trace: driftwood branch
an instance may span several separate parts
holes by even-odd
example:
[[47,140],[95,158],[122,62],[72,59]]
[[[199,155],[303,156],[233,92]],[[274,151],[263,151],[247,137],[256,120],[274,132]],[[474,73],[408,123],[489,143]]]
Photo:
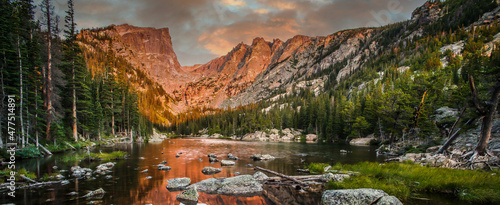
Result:
[[[318,179],[323,175],[306,175],[302,176],[288,176],[289,178],[293,178],[299,180],[305,180]],[[268,181],[283,181],[284,179],[288,180],[287,178],[277,177],[270,177],[269,176]]]
[[305,186],[307,186],[307,183],[305,183],[294,178],[277,172],[275,172],[271,170],[265,169],[257,166],[257,167],[254,168],[254,170],[264,171],[265,172],[281,177],[292,181],[298,184]]

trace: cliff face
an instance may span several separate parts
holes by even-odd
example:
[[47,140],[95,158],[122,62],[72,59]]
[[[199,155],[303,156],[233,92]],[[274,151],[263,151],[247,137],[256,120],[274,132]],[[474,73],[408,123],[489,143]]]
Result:
[[168,28],[160,28],[162,29],[137,27],[126,24],[117,26],[112,25],[104,29],[94,30],[85,30],[81,32],[80,36],[91,40],[104,51],[111,49],[118,56],[124,57],[133,67],[142,71],[146,74],[148,78],[160,84],[168,93],[172,92],[172,88],[193,79],[190,75],[181,68],[174,51]]

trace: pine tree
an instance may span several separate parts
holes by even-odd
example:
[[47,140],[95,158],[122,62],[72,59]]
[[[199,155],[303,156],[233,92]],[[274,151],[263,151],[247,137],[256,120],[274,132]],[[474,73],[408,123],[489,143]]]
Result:
[[45,69],[42,69],[42,74],[44,78],[44,92],[45,96],[44,101],[46,108],[47,115],[46,116],[46,139],[51,141],[51,134],[50,132],[51,128],[51,124],[54,119],[54,111],[52,99],[53,91],[54,90],[52,82],[52,71],[53,67],[52,50],[52,42],[53,34],[55,26],[54,7],[51,2],[51,0],[43,0],[41,4],[41,9],[44,18],[42,23],[46,26],[46,38],[47,56],[46,60],[47,64]]

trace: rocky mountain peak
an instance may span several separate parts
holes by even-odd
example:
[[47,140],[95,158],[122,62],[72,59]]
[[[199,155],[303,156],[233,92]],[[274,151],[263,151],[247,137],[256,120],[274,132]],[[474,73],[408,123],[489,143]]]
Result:
[[443,16],[444,14],[442,10],[438,4],[434,2],[427,1],[425,4],[420,7],[419,7],[412,12],[411,23],[417,23],[420,25],[426,25],[436,21],[437,20]]

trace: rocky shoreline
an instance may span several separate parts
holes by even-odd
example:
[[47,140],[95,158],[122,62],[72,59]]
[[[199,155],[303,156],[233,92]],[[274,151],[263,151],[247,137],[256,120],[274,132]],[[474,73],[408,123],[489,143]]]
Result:
[[[319,140],[318,136],[314,134],[310,134],[304,135],[300,129],[287,128],[282,130],[274,129],[270,129],[263,131],[257,131],[246,134],[242,136],[238,136],[234,135],[229,137],[224,136],[218,133],[208,134],[208,129],[200,130],[198,136],[202,138],[217,139],[223,138],[236,140],[247,141],[273,142],[299,142],[303,141],[308,142],[316,142]],[[195,136],[194,134],[190,136]]]

